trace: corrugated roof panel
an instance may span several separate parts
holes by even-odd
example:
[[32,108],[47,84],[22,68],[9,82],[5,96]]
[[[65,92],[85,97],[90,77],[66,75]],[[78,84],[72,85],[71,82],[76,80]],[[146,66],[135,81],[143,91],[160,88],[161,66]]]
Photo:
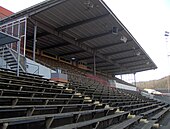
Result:
[[[75,27],[64,32],[68,34],[71,33],[76,35],[78,36],[74,38],[80,38],[78,37],[84,38],[92,36],[99,34],[105,33],[113,29],[111,28],[114,26],[116,26],[109,20],[111,19],[110,16],[106,16],[106,17],[98,19],[99,20],[95,20],[89,23],[83,24],[80,26]],[[114,38],[114,35],[110,35],[113,36]],[[82,33],[83,31],[83,35]],[[105,36],[107,36],[106,34]],[[108,21],[110,22],[107,22]]]
[[101,48],[99,47],[110,44],[116,42],[114,43],[118,42],[116,40],[116,35],[110,34],[104,36],[103,37],[99,37],[85,42],[85,44],[86,44],[93,47],[94,48],[99,48],[97,47]]

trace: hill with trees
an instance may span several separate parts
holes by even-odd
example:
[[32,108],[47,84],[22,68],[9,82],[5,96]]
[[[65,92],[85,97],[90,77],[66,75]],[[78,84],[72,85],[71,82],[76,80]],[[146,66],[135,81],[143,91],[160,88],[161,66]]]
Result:
[[167,89],[169,84],[170,87],[170,76],[166,76],[166,77],[156,80],[147,81],[141,82],[137,82],[137,87],[139,87],[141,89],[147,88],[154,89]]

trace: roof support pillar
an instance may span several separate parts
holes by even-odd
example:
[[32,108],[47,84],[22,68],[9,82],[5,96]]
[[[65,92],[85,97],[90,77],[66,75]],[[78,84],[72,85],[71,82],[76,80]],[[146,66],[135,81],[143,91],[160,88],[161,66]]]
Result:
[[[21,39],[19,39],[19,41],[17,43],[17,76],[19,76],[19,72],[20,58],[20,49]],[[20,27],[21,27],[19,23],[18,25],[18,37],[20,37]]]
[[34,34],[33,47],[33,61],[35,61],[35,57],[36,47],[37,38],[36,40],[37,32],[37,25],[34,25]]
[[96,54],[95,52],[93,56],[94,56],[93,60],[94,58],[93,62],[94,60],[93,69],[95,77],[96,75]]
[[1,52],[2,56],[2,69],[4,66],[4,44],[2,47],[2,54]]
[[134,84],[136,87],[136,73],[134,73]]
[[27,32],[27,18],[25,21],[25,26],[24,31],[25,29],[24,36],[24,57],[26,54],[26,44]]
[[19,76],[19,71],[20,59],[20,39],[17,43],[17,55],[18,53],[17,58],[17,76]]
[[123,79],[122,75],[123,77],[122,73],[120,76],[121,80],[123,80]]

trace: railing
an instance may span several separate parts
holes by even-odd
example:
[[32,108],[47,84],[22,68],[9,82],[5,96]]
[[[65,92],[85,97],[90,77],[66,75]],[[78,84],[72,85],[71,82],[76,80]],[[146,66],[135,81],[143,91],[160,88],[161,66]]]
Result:
[[[14,21],[10,22],[7,23],[0,26],[0,31],[1,31],[15,37],[19,38],[21,43],[19,44],[21,44],[20,47],[20,54],[24,56],[25,56],[26,40],[27,23],[27,19],[25,16],[24,18],[18,19]],[[10,43],[12,44],[7,45],[11,48],[17,52],[17,43]]]
[[2,61],[1,62],[0,67],[3,67],[7,65],[4,65],[4,61],[5,63],[4,58],[4,46],[3,46],[1,47],[0,47],[2,50],[2,52],[0,56]]
[[[20,59],[19,66],[22,70],[24,73],[26,70],[25,65],[26,61],[25,57],[20,55]],[[18,54],[17,56],[18,53],[12,49],[8,47],[10,46],[7,45],[6,46],[9,50],[9,51],[17,63],[17,58]]]

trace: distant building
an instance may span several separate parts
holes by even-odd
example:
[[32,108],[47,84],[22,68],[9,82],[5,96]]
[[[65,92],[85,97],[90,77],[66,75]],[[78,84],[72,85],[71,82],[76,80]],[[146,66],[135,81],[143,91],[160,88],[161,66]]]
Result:
[[5,7],[0,6],[0,20],[13,14],[13,12],[9,10],[4,8]]

